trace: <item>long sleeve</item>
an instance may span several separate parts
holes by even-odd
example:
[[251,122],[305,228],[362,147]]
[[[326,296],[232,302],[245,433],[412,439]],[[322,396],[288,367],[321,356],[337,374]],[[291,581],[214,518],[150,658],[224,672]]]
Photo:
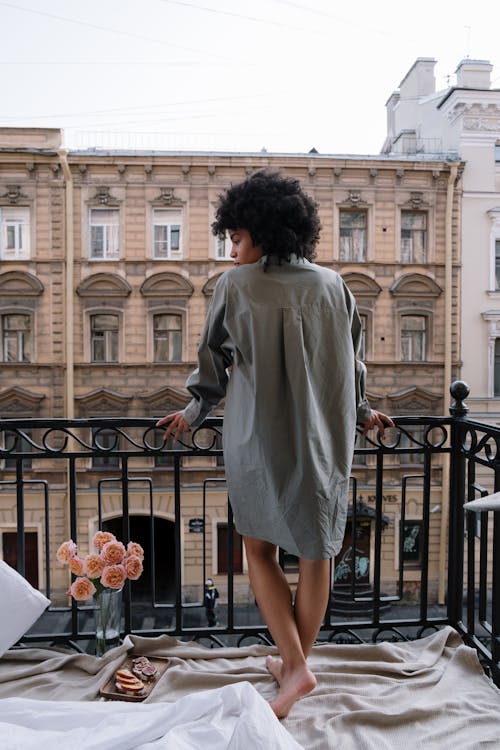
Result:
[[351,332],[353,343],[355,359],[355,383],[356,405],[357,412],[356,417],[358,423],[364,424],[371,415],[371,408],[366,395],[366,376],[367,372],[365,364],[358,358],[358,354],[361,342],[362,328],[361,323],[354,298],[348,289],[345,286],[346,300],[349,309],[351,320]]
[[184,410],[184,418],[193,427],[198,427],[225,395],[228,380],[227,369],[231,364],[231,353],[229,347],[225,346],[228,336],[224,323],[226,304],[226,285],[224,276],[217,282],[209,308],[206,321],[202,333],[198,350],[198,368],[187,378],[186,385],[193,398]]

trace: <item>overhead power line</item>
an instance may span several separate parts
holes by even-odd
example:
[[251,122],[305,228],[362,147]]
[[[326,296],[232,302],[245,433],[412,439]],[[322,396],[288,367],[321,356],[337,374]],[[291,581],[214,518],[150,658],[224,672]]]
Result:
[[160,39],[142,35],[132,32],[125,31],[88,22],[66,17],[40,10],[17,5],[4,0],[0,0],[0,6],[7,7],[16,10],[62,21],[76,25],[140,40],[160,44],[165,46],[208,56],[227,61],[232,59],[230,57],[217,54],[208,50],[202,50],[188,47]]

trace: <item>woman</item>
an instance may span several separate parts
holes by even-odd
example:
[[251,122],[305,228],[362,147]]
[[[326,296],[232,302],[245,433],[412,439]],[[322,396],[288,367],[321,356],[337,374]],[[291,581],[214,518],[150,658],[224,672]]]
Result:
[[[226,395],[223,443],[228,491],[237,530],[243,536],[251,585],[260,610],[282,658],[267,658],[266,665],[281,687],[271,706],[279,718],[287,715],[294,702],[314,689],[316,681],[306,662],[324,618],[330,594],[330,559],[340,551],[345,528],[348,486],[357,422],[367,429],[394,424],[387,416],[371,409],[365,395],[365,367],[356,357],[362,330],[353,297],[337,273],[312,263],[320,230],[317,206],[296,180],[266,171],[256,173],[220,196],[212,232],[221,237],[229,234],[235,268],[222,275],[215,287],[198,353],[199,367],[185,383],[194,397],[185,409],[162,418],[157,426],[168,425],[165,434],[177,440],[183,432],[200,425],[213,407]],[[299,558],[299,576],[295,599],[276,559],[277,545]]]

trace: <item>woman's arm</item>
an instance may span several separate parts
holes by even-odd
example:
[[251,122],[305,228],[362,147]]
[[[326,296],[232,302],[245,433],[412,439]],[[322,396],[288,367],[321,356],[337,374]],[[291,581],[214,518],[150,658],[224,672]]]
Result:
[[158,427],[168,424],[165,434],[165,440],[172,433],[176,441],[183,432],[187,432],[190,428],[199,426],[225,395],[228,380],[227,369],[231,364],[231,359],[229,349],[223,345],[228,340],[228,334],[224,322],[226,306],[226,285],[224,276],[217,282],[212,298],[198,348],[198,367],[189,377],[185,383],[193,398],[184,410],[169,414],[157,422]]

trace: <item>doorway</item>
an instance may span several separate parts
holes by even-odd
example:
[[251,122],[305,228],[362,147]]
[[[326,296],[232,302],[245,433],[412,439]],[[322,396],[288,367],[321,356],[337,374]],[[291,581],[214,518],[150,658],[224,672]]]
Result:
[[[25,544],[25,577],[34,588],[38,589],[39,583],[38,556],[38,536],[37,532],[25,532],[24,538]],[[17,569],[17,564],[18,560],[17,553],[17,532],[2,532],[2,538],[3,558],[5,562],[15,569]]]
[[[144,571],[139,579],[131,582],[131,593],[133,601],[152,601],[154,583],[154,593],[156,602],[172,602],[175,598],[175,548],[174,523],[163,518],[140,515],[130,515],[130,539],[143,547],[145,554],[143,565]],[[102,529],[112,533],[119,539],[123,539],[122,526],[122,517],[103,520]],[[152,530],[154,534],[154,556],[151,550],[151,534]]]

